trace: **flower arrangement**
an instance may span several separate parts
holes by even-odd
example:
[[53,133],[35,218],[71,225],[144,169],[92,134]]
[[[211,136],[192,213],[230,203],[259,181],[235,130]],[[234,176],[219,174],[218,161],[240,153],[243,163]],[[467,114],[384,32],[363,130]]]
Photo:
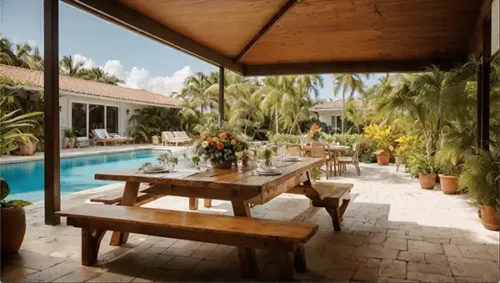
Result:
[[308,131],[307,137],[315,141],[319,141],[322,135],[321,127],[315,123],[315,124],[312,125],[309,132]]
[[216,129],[211,130],[205,130],[200,133],[200,138],[197,143],[197,151],[198,155],[206,160],[210,160],[213,167],[218,168],[231,168],[232,164],[237,160],[236,153],[248,149],[248,146],[241,135],[236,135],[229,131],[223,131]]

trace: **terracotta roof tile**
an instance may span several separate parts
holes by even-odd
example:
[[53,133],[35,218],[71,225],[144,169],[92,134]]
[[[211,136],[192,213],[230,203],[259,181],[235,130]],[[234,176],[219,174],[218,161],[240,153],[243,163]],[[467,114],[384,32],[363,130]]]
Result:
[[[313,109],[324,109],[322,110],[331,109],[342,109],[342,99],[341,99],[333,101],[322,103],[323,104],[318,104],[313,106]],[[362,101],[357,99],[355,100],[356,108],[363,108],[364,106]],[[347,99],[346,102],[347,104]]]
[[[147,91],[92,81],[60,75],[60,90],[100,97],[103,97],[128,101],[152,104],[160,106],[176,106],[177,102],[175,99],[168,96]],[[4,65],[0,65],[0,76],[4,76],[16,81],[23,83],[27,83],[34,86],[43,88],[44,75],[43,71],[39,71]]]

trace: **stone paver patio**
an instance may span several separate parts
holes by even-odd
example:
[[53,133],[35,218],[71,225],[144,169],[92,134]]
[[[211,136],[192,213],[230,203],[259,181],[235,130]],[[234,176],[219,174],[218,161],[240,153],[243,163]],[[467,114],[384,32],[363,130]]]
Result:
[[[477,208],[470,204],[466,197],[445,195],[437,189],[432,191],[420,189],[417,180],[411,180],[408,174],[395,172],[395,167],[362,164],[362,177],[354,176],[354,170],[351,166],[345,176],[337,177],[333,181],[354,182],[353,199],[345,215],[342,232],[333,233],[330,216],[325,211],[308,209],[309,203],[305,197],[285,194],[265,205],[252,208],[253,215],[257,217],[286,220],[291,220],[299,215],[308,217],[308,222],[317,223],[321,230],[305,245],[309,271],[304,274],[294,274],[296,279],[306,281],[316,280],[327,281],[434,282],[499,282],[499,234],[483,228],[477,215]],[[55,227],[43,225],[43,203],[39,202],[26,209],[28,226],[25,240],[20,252],[10,259],[2,258],[1,281],[58,282],[123,282],[240,280],[238,260],[235,248],[226,246],[138,235],[131,235],[127,244],[121,247],[108,246],[111,233],[107,233],[102,243],[99,256],[99,264],[93,267],[80,266],[80,230],[63,224]],[[274,254],[258,251],[261,279],[267,281],[277,279],[277,263]],[[63,208],[81,203],[105,190],[114,189],[116,184],[104,188],[89,190],[64,196],[62,200]],[[172,209],[187,210],[188,202],[186,198],[166,197],[147,205],[151,207],[167,207]],[[211,209],[200,208],[199,213],[233,214],[230,203],[215,200]]]

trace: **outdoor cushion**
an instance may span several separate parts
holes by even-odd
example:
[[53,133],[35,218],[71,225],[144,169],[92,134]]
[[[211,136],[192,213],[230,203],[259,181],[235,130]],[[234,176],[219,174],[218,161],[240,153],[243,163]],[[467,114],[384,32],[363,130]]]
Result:
[[100,129],[104,135],[106,139],[107,138],[112,138],[109,133],[108,133],[106,129]]
[[96,135],[98,139],[104,139],[105,137],[103,134],[100,130],[101,129],[95,129],[93,130]]

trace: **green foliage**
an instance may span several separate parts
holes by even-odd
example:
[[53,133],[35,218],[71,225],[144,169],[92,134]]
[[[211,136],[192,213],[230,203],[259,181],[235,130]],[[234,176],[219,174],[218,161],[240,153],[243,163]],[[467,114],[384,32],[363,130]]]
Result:
[[17,207],[24,207],[30,205],[31,205],[31,203],[23,200],[15,200],[5,201],[6,197],[8,196],[10,192],[10,188],[7,182],[2,178],[0,178],[0,203],[2,208]]
[[14,99],[7,92],[7,88],[3,86],[0,86],[0,92],[1,96],[0,105],[0,109],[1,113],[0,118],[0,155],[7,154],[16,149],[21,144],[32,144],[32,142],[37,141],[37,138],[32,134],[27,131],[36,125],[36,121],[31,118],[44,114],[41,112],[35,112],[19,115],[21,108],[13,111],[8,111],[8,106],[6,105]]
[[407,134],[401,136],[395,140],[397,144],[395,151],[396,156],[399,157],[402,163],[406,164],[410,157],[414,154],[424,152],[425,148],[423,136],[415,134]]
[[69,138],[75,138],[76,136],[76,134],[72,128],[65,128],[64,127],[63,132],[64,137]]
[[269,141],[274,144],[278,145],[285,144],[301,144],[305,142],[305,138],[304,137],[299,135],[277,134],[273,134],[269,135]]
[[313,182],[314,181],[319,180],[321,178],[321,174],[322,174],[319,168],[316,167],[312,168],[309,172],[310,176]]
[[161,131],[176,131],[181,130],[179,111],[178,109],[157,108],[149,107],[148,108],[136,109],[135,108],[134,113],[129,119],[129,125],[128,134],[133,137],[135,142],[148,143],[152,136],[161,136]]
[[498,192],[498,188],[500,188],[500,149],[496,148],[488,151],[481,149],[477,150],[476,154],[468,156],[466,159],[463,172],[459,179],[460,187],[465,188],[468,195],[479,204],[483,205],[496,206],[500,204]]
[[412,175],[437,173],[436,172],[436,170],[433,158],[429,156],[426,154],[414,154],[409,157],[409,158],[407,162],[407,165],[410,169],[410,171]]
[[364,138],[372,141],[376,147],[377,151],[374,153],[378,155],[381,154],[390,154],[394,149],[393,145],[394,141],[393,130],[391,126],[383,126],[375,124],[371,124],[364,129]]

